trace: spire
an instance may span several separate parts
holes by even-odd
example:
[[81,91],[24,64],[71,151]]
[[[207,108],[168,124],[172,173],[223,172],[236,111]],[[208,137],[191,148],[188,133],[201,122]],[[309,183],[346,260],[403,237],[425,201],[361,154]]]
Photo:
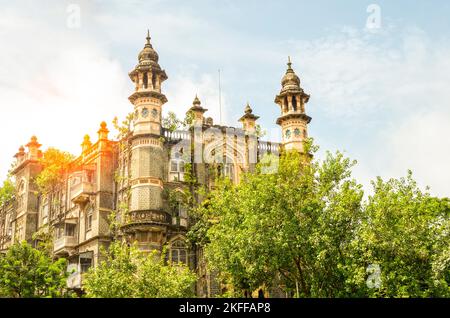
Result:
[[288,67],[284,76],[283,77],[281,82],[282,86],[282,91],[286,89],[295,89],[299,90],[300,88],[300,80],[296,73],[295,72],[292,67],[292,64],[290,56],[288,56],[288,60],[287,65]]
[[193,102],[193,105],[200,105],[201,103],[201,102],[198,97],[197,95],[197,93]]
[[244,110],[244,114],[239,120],[239,121],[243,121],[247,119],[250,119],[254,121],[258,119],[260,117],[258,116],[257,116],[252,113],[253,111],[248,101]]
[[138,59],[140,64],[144,61],[152,61],[156,63],[158,62],[159,57],[156,51],[154,50],[150,41],[151,39],[150,34],[148,29],[147,31],[146,42],[144,47],[139,54]]
[[150,42],[151,38],[150,36],[149,29],[147,30],[147,34],[146,41],[147,41],[145,46],[147,47],[147,46],[151,47],[151,43]]
[[247,104],[244,111],[246,115],[247,114],[251,114],[252,112],[252,110],[250,106],[248,101],[247,100]]
[[196,93],[195,99],[194,97],[193,103],[191,107],[188,111],[198,111],[202,113],[202,114],[208,110],[206,109],[201,106],[201,102]]
[[288,64],[288,70],[292,70],[292,64],[290,56],[288,56],[288,61],[287,66]]

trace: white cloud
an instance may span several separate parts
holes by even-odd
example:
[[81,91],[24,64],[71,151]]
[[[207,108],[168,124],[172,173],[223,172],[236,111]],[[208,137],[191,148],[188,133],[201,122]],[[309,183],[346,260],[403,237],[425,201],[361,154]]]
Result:
[[348,155],[359,160],[355,174],[366,187],[378,175],[387,178],[404,176],[407,169],[412,169],[421,186],[429,185],[433,194],[450,196],[450,91],[447,86],[450,81],[450,46],[448,42],[431,41],[427,35],[416,29],[399,30],[394,28],[379,34],[373,34],[352,29],[307,43],[295,43],[300,61],[301,76],[304,81],[303,85],[308,92],[312,92],[311,104],[325,113],[327,121],[333,124],[333,129],[342,130],[337,132],[326,128],[327,123],[323,121],[315,125],[323,135],[318,136],[326,145],[341,149],[348,149]]
[[[141,2],[116,2],[107,4],[83,2],[81,14],[83,28],[77,31],[66,29],[64,7],[38,6],[32,16],[28,7],[0,8],[0,43],[9,43],[0,49],[0,130],[1,134],[0,179],[4,175],[17,148],[35,134],[45,146],[54,146],[77,153],[84,133],[90,133],[93,139],[100,121],[110,121],[115,116],[122,117],[133,109],[127,98],[133,89],[126,72],[137,60],[128,60],[120,64],[118,58],[124,56],[107,46],[119,46],[135,58],[143,43],[143,30],[150,26],[157,52],[165,51],[174,58],[175,54],[189,56],[191,64],[210,63],[209,68],[181,65],[171,68],[164,90],[169,100],[164,111],[174,110],[182,118],[197,93],[216,123],[219,119],[217,68],[224,66],[229,80],[223,94],[223,122],[228,125],[237,115],[226,111],[239,108],[240,113],[246,98],[259,97],[255,110],[263,121],[269,112],[275,113],[271,90],[276,93],[283,70],[278,68],[286,59],[286,55],[292,54],[295,68],[307,93],[312,95],[307,111],[314,117],[310,133],[325,148],[347,149],[347,154],[360,162],[354,173],[366,185],[378,175],[387,177],[404,175],[408,168],[412,168],[421,185],[430,185],[434,194],[450,196],[450,169],[449,124],[450,43],[434,39],[417,29],[400,29],[390,26],[376,33],[347,28],[312,41],[275,41],[265,36],[253,37],[216,23],[193,12],[185,12],[175,6],[163,9],[159,0],[143,9]],[[247,89],[239,105],[232,105],[233,98],[242,93],[244,83]],[[168,55],[160,54],[163,68]]]
[[198,79],[193,76],[196,72],[193,70],[196,68],[189,68],[189,70],[177,72],[167,83],[165,90],[167,92],[168,102],[165,107],[165,113],[172,111],[176,113],[179,118],[184,118],[187,110],[191,107],[196,93],[197,94],[204,108],[209,110],[205,113],[205,117],[212,117],[215,124],[219,124],[220,118],[222,118],[222,123],[225,124],[229,123],[229,115],[226,110],[227,108],[227,95],[223,93],[221,94],[222,106],[222,117],[220,117],[219,97],[218,78],[218,74],[201,74]]
[[[32,135],[37,135],[44,148],[53,147],[79,154],[83,135],[88,133],[93,141],[97,139],[96,132],[102,120],[109,122],[116,116],[122,118],[134,108],[127,99],[132,90],[132,85],[125,70],[118,61],[104,46],[104,42],[98,40],[98,34],[87,34],[85,29],[72,30],[65,27],[64,5],[59,8],[61,14],[56,21],[49,18],[51,12],[47,9],[37,10],[33,18],[29,18],[29,10],[20,7],[0,9],[0,43],[11,43],[3,46],[0,52],[0,125],[2,154],[0,158],[0,180],[4,178],[8,169],[19,146],[27,143]],[[165,110],[174,110],[181,118],[191,104],[196,92],[205,106],[210,109],[206,116],[213,116],[217,123],[219,118],[217,81],[212,74],[200,74],[192,69],[193,73],[179,72],[166,83],[164,89],[170,100]],[[105,17],[93,15],[91,6],[85,4],[81,10],[82,25],[87,24],[89,17],[102,19],[115,26],[114,30],[122,29],[124,39],[130,34],[135,34],[138,39],[133,45],[142,44],[144,35],[123,30],[121,21],[109,21]],[[185,30],[188,25],[196,26],[195,20],[177,19],[177,16],[159,15],[160,25],[172,25],[174,29]],[[143,24],[145,15],[141,12],[139,16]],[[226,107],[226,94],[221,99]]]

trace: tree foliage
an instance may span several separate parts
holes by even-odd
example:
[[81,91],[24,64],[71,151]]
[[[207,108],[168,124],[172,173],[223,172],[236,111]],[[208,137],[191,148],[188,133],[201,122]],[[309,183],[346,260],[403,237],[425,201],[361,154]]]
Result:
[[42,170],[36,178],[36,183],[40,191],[45,194],[55,191],[64,182],[65,174],[68,168],[70,163],[74,158],[74,156],[66,152],[54,148],[50,148],[44,152],[40,162],[42,165]]
[[[354,241],[352,262],[350,267],[353,274],[349,281],[354,289],[359,289],[359,293],[364,296],[383,297],[450,297],[450,202],[448,198],[440,199],[432,197],[418,188],[410,170],[406,178],[394,179],[385,182],[380,178],[373,182],[374,194],[370,196],[364,208],[364,215]],[[366,267],[375,263],[380,269],[380,288],[366,288]]]
[[164,258],[158,255],[156,251],[146,254],[142,252],[132,245],[130,246],[123,242],[116,241],[112,242],[107,252],[104,252],[104,260],[96,267],[89,270],[84,281],[84,286],[87,297],[116,298],[158,298],[169,297],[173,298],[184,297],[192,297],[194,294],[193,286],[196,280],[196,276],[185,266],[181,264],[172,265],[164,263]]
[[[234,185],[226,180],[219,181],[215,190],[211,191],[196,212],[200,220],[192,229],[190,235],[203,245],[210,269],[219,270],[222,281],[232,290],[232,295],[241,296],[262,286],[280,286],[288,295],[304,297],[393,297],[404,296],[417,297],[449,295],[449,199],[436,199],[419,191],[410,175],[405,179],[384,182],[379,178],[374,184],[374,194],[364,203],[362,187],[351,176],[351,168],[355,164],[339,152],[333,155],[328,153],[323,161],[311,160],[295,152],[287,152],[280,157],[278,169],[271,172],[263,164],[259,164],[256,173],[245,175],[240,184]],[[370,264],[381,267],[380,286],[368,284]]]
[[15,193],[15,186],[13,181],[9,178],[7,178],[3,183],[3,184],[0,188],[0,206],[1,206],[7,202],[12,199]]
[[48,297],[60,297],[67,296],[66,283],[67,275],[66,271],[67,263],[65,259],[61,258],[55,261],[44,252],[34,248],[25,242],[13,244],[4,256],[0,257],[0,296],[4,297],[19,298]]

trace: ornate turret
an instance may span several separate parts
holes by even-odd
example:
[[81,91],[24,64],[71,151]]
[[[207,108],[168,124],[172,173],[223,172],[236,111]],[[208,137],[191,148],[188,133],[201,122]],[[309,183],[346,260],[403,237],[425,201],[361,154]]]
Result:
[[[130,179],[129,177],[131,197],[129,203],[129,219],[122,226],[123,231],[129,234],[138,233],[142,236],[151,235],[155,237],[162,237],[171,221],[170,216],[164,209],[163,196],[164,163],[166,154],[164,150],[161,136],[162,108],[163,104],[167,102],[167,98],[161,91],[161,83],[167,79],[167,75],[158,63],[159,57],[150,42],[150,36],[147,32],[146,44],[138,56],[138,64],[129,74],[131,79],[135,84],[135,90],[129,99],[134,106],[134,128],[131,138]],[[142,248],[148,249],[153,248],[146,239],[140,242]]]
[[37,160],[40,156],[40,151],[39,149],[42,145],[38,143],[37,137],[36,136],[32,136],[30,142],[25,146],[28,148],[29,154],[29,159],[33,160]]
[[130,102],[135,106],[135,111],[134,134],[149,134],[160,135],[161,129],[161,117],[162,105],[167,102],[166,96],[161,93],[161,83],[167,79],[167,76],[158,63],[159,57],[157,53],[150,42],[149,32],[147,32],[146,43],[144,47],[138,55],[138,63],[134,69],[128,74],[135,85],[135,92],[129,98]]
[[282,88],[279,94],[276,96],[275,101],[281,108],[281,116],[278,118],[276,123],[282,127],[282,142],[286,150],[290,150],[295,149],[303,153],[303,142],[306,137],[307,139],[307,125],[312,119],[305,112],[305,105],[309,100],[310,96],[304,92],[300,85],[300,80],[293,69],[291,61],[289,56],[287,65],[288,65],[286,73],[283,77],[281,82]]
[[99,140],[108,140],[108,138],[109,130],[108,130],[106,122],[103,121],[100,125],[100,130],[99,128],[98,134]]
[[193,124],[196,125],[202,125],[203,123],[204,118],[203,115],[207,110],[201,106],[201,102],[196,94],[192,107],[188,110],[187,114],[188,113],[192,113],[193,117]]
[[25,148],[22,146],[20,146],[18,153],[16,153],[14,157],[18,160],[17,161],[18,164],[22,162],[24,158],[26,153],[25,152]]
[[90,137],[89,135],[85,135],[83,141],[82,145],[81,143],[82,151],[83,153],[87,151],[92,145],[92,141],[91,143]]
[[255,115],[254,116],[252,109],[249,104],[247,101],[247,104],[244,110],[244,115],[238,120],[243,123],[243,129],[246,131],[251,132],[249,131],[254,132],[256,128],[256,120],[260,117]]

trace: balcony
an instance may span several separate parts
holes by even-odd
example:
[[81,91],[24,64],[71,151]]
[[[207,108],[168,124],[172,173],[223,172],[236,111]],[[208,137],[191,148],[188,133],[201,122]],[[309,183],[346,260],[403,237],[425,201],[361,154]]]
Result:
[[151,225],[162,226],[166,226],[170,225],[172,221],[170,214],[162,211],[134,211],[129,214],[129,217],[126,223],[121,226],[125,230],[134,226]]
[[54,244],[53,249],[55,253],[58,252],[65,250],[70,249],[74,247],[78,244],[76,237],[72,236],[62,236],[54,241]]
[[88,182],[81,182],[71,187],[71,192],[72,202],[77,204],[86,202],[89,200],[89,196],[94,193],[94,186],[92,183]]

